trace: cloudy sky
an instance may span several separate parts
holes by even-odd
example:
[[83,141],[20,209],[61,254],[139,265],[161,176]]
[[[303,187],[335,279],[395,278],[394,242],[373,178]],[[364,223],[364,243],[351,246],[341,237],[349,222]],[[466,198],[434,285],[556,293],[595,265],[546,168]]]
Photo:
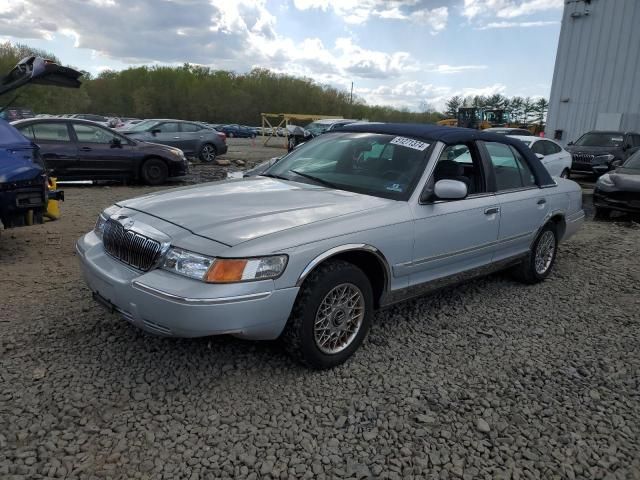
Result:
[[140,64],[179,64],[190,62],[243,72],[259,67],[306,77],[348,89],[353,81],[355,93],[370,103],[418,108],[424,102],[440,108],[444,99],[455,94],[480,94],[501,93],[506,95],[547,96],[550,88],[564,0],[0,0],[0,40],[24,43],[51,51],[64,62],[95,73],[105,69],[121,69]]

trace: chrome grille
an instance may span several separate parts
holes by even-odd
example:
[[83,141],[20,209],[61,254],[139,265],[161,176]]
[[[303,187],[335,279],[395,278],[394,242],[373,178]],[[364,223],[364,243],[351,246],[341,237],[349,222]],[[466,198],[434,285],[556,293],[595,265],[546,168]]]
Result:
[[572,155],[573,162],[576,163],[580,164],[591,165],[593,160],[595,156],[591,154],[585,154],[577,153]]
[[161,253],[162,247],[160,242],[140,234],[131,230],[126,230],[119,222],[110,219],[105,223],[103,234],[103,242],[105,250],[108,254],[124,263],[140,270],[147,271],[153,267],[158,260]]

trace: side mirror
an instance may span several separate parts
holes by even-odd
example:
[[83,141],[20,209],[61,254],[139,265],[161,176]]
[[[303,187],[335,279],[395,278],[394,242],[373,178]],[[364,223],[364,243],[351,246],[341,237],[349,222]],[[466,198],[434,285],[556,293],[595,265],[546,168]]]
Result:
[[155,136],[159,133],[161,133],[161,130],[156,128],[157,129],[153,129],[149,132],[154,136]]
[[624,150],[627,150],[632,148],[634,147],[630,144],[626,144],[624,148]]
[[111,147],[113,148],[117,148],[122,146],[122,142],[120,138],[114,137],[111,141]]
[[544,155],[539,153],[537,153],[535,154],[538,159],[542,160],[544,159]]
[[444,179],[436,182],[434,188],[434,193],[437,198],[443,200],[460,200],[466,198],[468,194],[468,190],[467,185],[463,182],[458,180]]
[[566,145],[571,146],[575,144],[573,143],[575,142],[571,141]]

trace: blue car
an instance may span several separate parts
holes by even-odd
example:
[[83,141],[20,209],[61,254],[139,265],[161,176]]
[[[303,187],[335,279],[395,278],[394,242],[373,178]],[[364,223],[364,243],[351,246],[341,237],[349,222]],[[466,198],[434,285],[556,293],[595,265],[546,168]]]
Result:
[[218,131],[225,133],[227,137],[250,138],[255,138],[256,134],[254,130],[248,127],[236,124],[229,124],[217,128]]
[[[0,119],[0,229],[42,223],[49,198],[62,199],[62,192],[49,192],[47,173],[45,166],[40,155],[39,147],[25,137],[16,129],[4,120]],[[80,72],[54,63],[39,57],[26,57],[8,75],[0,79],[0,94],[8,93],[29,83],[41,84],[76,88],[80,86]]]

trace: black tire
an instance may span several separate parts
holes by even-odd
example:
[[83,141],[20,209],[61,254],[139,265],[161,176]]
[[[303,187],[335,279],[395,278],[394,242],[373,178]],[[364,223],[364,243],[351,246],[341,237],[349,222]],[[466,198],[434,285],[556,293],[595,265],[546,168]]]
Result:
[[[366,275],[354,265],[344,261],[335,260],[327,262],[316,268],[303,283],[286,326],[280,338],[290,356],[299,362],[313,369],[328,369],[344,363],[359,348],[367,334],[370,327],[373,315],[373,295],[371,285]],[[315,323],[319,308],[329,293],[344,285],[355,286],[361,295],[364,311],[359,327],[344,349],[336,353],[327,353],[322,351],[315,338]]]
[[[552,223],[547,223],[539,233],[527,257],[517,266],[513,270],[514,277],[519,281],[528,284],[533,284],[538,283],[546,279],[550,274],[554,265],[557,253],[558,242],[556,226]],[[547,268],[541,269],[536,267],[536,262],[538,255],[538,250],[541,243],[549,240],[549,235],[552,235],[552,244],[553,248],[549,262],[544,262]]]
[[233,132],[229,132],[227,135],[227,137],[232,138],[234,137],[234,133]]
[[150,158],[144,162],[141,168],[141,177],[144,182],[149,185],[159,185],[165,182],[168,176],[168,168],[166,163],[162,160],[158,158]]
[[205,163],[209,163],[213,162],[216,158],[217,154],[217,150],[214,144],[206,143],[202,145],[202,146],[198,155],[201,161]]
[[569,169],[565,169],[561,172],[560,177],[562,178],[569,179],[570,177],[570,171]]
[[595,207],[594,210],[594,218],[600,220],[606,220],[610,218],[611,210],[607,208],[601,207]]
[[251,134],[250,137],[251,139],[255,139],[256,137],[256,135],[255,134]]

